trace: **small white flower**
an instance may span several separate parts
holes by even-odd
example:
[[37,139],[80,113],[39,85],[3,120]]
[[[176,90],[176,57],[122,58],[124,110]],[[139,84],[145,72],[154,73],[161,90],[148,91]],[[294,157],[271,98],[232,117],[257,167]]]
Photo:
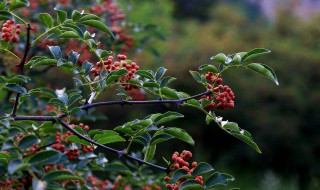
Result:
[[216,116],[215,121],[220,123],[221,122],[222,122],[223,117],[217,117]]
[[63,97],[64,94],[66,90],[66,88],[62,88],[64,89],[56,89],[55,92],[58,97],[59,98]]
[[228,120],[224,121],[221,121],[221,123],[222,127],[228,123]]

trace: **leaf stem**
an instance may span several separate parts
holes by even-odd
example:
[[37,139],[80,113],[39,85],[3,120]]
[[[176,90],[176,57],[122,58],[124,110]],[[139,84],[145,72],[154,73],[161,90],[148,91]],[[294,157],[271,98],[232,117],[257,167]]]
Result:
[[20,21],[26,26],[28,26],[28,24],[20,17],[12,12],[9,13]]
[[21,60],[17,55],[10,51],[6,49],[0,48],[0,51],[4,51],[11,54],[13,56],[17,59],[18,59],[19,63]]
[[51,28],[37,37],[34,41],[33,40],[30,46],[32,46],[30,47],[34,46],[35,43],[41,38],[45,35],[52,31],[53,30],[62,26],[61,24],[60,24],[56,26]]

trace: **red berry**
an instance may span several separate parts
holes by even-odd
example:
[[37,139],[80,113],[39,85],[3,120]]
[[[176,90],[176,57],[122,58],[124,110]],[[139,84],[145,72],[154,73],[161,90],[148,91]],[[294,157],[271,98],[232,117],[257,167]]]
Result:
[[7,21],[6,22],[6,23],[11,25],[15,23],[14,22],[13,20],[9,20]]
[[11,40],[13,41],[11,42],[18,42],[18,37],[15,35],[14,35]]
[[171,178],[167,176],[165,176],[164,178],[164,182],[165,180],[166,182],[170,180]]

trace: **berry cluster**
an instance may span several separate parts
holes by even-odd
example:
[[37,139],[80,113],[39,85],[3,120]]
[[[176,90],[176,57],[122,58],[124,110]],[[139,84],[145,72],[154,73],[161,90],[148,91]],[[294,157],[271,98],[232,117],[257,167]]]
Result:
[[[179,156],[179,153],[178,152],[174,152],[173,156],[172,154],[172,159],[173,163],[170,167],[171,171],[175,171],[181,168],[182,169],[184,169],[188,174],[192,174],[195,168],[197,167],[198,163],[196,162],[192,162],[191,167],[192,168],[189,168],[190,164],[186,161],[188,160],[192,157],[192,153],[189,151],[184,150]],[[166,188],[169,190],[178,190],[181,184],[182,183],[188,179],[186,178],[181,178],[175,183],[170,183],[166,184]],[[203,185],[203,177],[201,176],[195,176],[194,179],[201,185]],[[173,178],[168,177],[170,176],[165,176],[164,179],[167,183],[168,182]]]
[[38,152],[39,144],[35,144],[35,145],[27,149],[23,156],[24,157],[26,157],[30,155],[34,154]]
[[4,41],[9,42],[11,40],[13,42],[18,42],[18,36],[21,32],[20,27],[21,29],[21,25],[20,24],[14,25],[15,22],[12,20],[8,20],[3,24],[2,29],[2,39],[3,37]]
[[[207,107],[204,108],[208,109],[212,109],[216,107],[216,108],[221,110],[225,110],[229,108],[234,108],[234,102],[235,96],[233,92],[230,87],[221,85],[219,85],[213,89],[213,93],[214,92],[212,96],[203,95],[199,101],[201,104],[205,98],[207,101],[211,101],[211,103],[205,106]],[[208,88],[212,90],[212,86],[209,84]],[[214,101],[215,99],[216,103]]]
[[[214,88],[214,92],[217,93],[216,99],[218,103],[217,104],[217,108],[222,110],[226,110],[228,108],[233,108],[234,106],[234,100],[235,96],[232,90],[227,86],[225,86],[219,85],[218,87]],[[223,91],[225,92],[222,92]]]
[[[202,96],[199,102],[203,104],[203,101],[206,100],[210,102],[212,103],[210,103],[205,105],[205,109],[211,109],[216,108],[221,110],[225,110],[229,108],[233,108],[234,106],[234,100],[235,96],[232,90],[227,86],[225,86],[221,85],[223,81],[220,74],[216,74],[212,72],[208,72],[205,76],[206,79],[212,82],[212,84],[208,84],[207,87],[210,91],[214,91],[212,95],[206,95]],[[215,87],[213,86],[218,85],[220,86]]]
[[[117,71],[121,69],[128,71],[128,74],[125,75],[116,80],[118,83],[118,81],[122,83],[128,83],[129,80],[133,78],[134,78],[134,74],[138,69],[139,71],[139,66],[134,62],[129,63],[126,61],[127,57],[126,56],[122,54],[118,54],[117,57],[117,61],[114,61],[114,60],[113,56],[109,56],[106,61],[100,62],[102,61],[97,62],[95,66],[91,69],[91,73],[97,76],[99,75],[101,71],[106,70],[108,74],[112,72]],[[130,90],[135,86],[129,85],[124,85],[124,89],[126,90]]]
[[[93,187],[92,189],[106,189],[109,184],[110,184],[109,180],[102,180],[92,175],[88,176],[88,183],[89,181]],[[85,181],[84,181],[85,185],[87,182]]]
[[[60,132],[57,132],[55,137],[55,141],[56,143],[51,146],[54,149],[58,150],[63,153],[66,153],[67,156],[70,161],[76,161],[80,154],[80,152],[78,146],[73,143],[66,140],[68,137],[72,135],[73,134],[69,131],[68,130],[62,137]],[[92,152],[94,151],[94,148],[90,146],[85,145],[81,145],[81,150],[83,153]],[[87,131],[91,130],[89,129],[91,128],[87,125],[82,124],[84,123],[80,123],[78,126],[82,128]],[[74,123],[71,127],[75,127]],[[67,148],[66,146],[67,144]]]
[[8,178],[6,181],[2,182],[0,182],[0,187],[1,187],[0,189],[4,188],[2,189],[6,190],[22,190],[23,188],[23,182],[19,182],[19,180],[17,179],[12,179]]
[[208,72],[205,76],[206,79],[210,81],[214,84],[217,84],[218,85],[222,83],[223,81],[221,77],[221,75],[213,73],[214,72]]
[[96,4],[98,5],[93,5],[91,9],[90,8],[90,12],[97,14],[102,14],[106,13],[108,15],[107,17],[111,24],[110,30],[116,34],[116,38],[119,43],[119,44],[123,44],[121,51],[122,53],[126,53],[128,49],[134,45],[134,39],[126,34],[129,33],[125,31],[124,28],[126,26],[126,22],[122,21],[125,19],[125,15],[122,10],[118,7],[116,3],[115,3],[111,0],[104,0],[104,1],[102,5]]

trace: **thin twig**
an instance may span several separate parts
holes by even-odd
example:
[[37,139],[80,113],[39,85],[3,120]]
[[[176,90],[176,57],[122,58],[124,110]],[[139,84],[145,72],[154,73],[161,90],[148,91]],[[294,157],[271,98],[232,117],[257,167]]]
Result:
[[[20,69],[19,75],[23,75],[25,63],[26,63],[27,56],[30,48],[30,35],[31,27],[29,23],[27,26],[27,38],[25,46],[25,50],[24,53],[23,58],[20,62],[18,66]],[[17,108],[19,103],[20,93],[17,93],[16,98],[15,100],[13,109],[11,115],[14,116],[16,115]],[[20,86],[20,83],[19,84]]]

